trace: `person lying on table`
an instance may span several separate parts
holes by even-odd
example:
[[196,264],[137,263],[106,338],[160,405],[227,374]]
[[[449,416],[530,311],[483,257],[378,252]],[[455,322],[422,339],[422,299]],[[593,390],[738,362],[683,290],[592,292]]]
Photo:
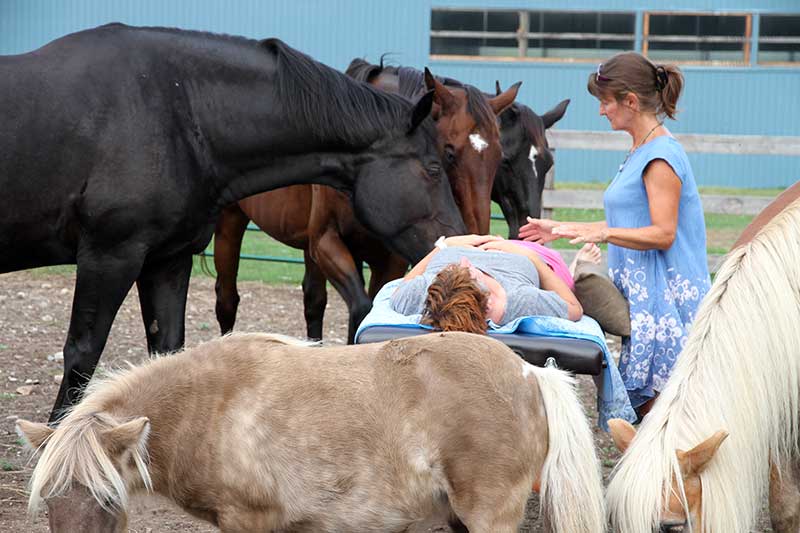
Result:
[[[570,288],[571,279],[565,265],[558,274],[526,243],[489,235],[462,235],[438,240],[434,249],[410,270],[390,299],[392,310],[405,315],[422,314],[421,323],[443,331],[464,331],[484,334],[488,328],[488,320],[500,327],[522,316],[542,315],[558,317],[576,321],[582,317],[584,311]],[[599,250],[585,248],[581,253],[599,257]]]

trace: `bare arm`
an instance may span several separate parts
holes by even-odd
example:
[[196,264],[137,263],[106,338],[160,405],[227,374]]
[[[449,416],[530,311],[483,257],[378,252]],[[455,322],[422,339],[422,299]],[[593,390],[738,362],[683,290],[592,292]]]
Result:
[[[464,235],[448,237],[444,239],[445,246],[478,247],[485,243],[502,239],[500,237],[489,235],[476,235]],[[435,247],[404,276],[403,280],[406,281],[414,278],[420,275],[424,272],[433,256],[440,251]]]
[[552,233],[561,237],[570,238],[570,243],[575,244],[590,242],[607,242],[630,249],[642,250],[659,249],[668,250],[674,241],[677,230],[678,210],[682,184],[670,165],[663,160],[657,159],[648,166],[643,177],[650,211],[651,225],[637,228],[610,228],[604,223],[580,224],[582,223],[564,224],[553,228]]

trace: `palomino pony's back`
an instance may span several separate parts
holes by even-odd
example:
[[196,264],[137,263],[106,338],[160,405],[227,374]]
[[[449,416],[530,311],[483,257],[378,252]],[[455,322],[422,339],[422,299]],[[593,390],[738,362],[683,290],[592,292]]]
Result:
[[33,477],[33,506],[44,497],[52,517],[60,515],[69,501],[71,520],[92,509],[108,523],[124,523],[128,494],[150,487],[193,514],[217,524],[223,532],[290,530],[300,532],[403,531],[429,517],[453,513],[474,533],[515,533],[532,486],[540,471],[544,496],[543,513],[550,532],[596,533],[604,530],[600,476],[590,430],[570,380],[560,370],[530,368],[503,344],[483,336],[451,332],[351,347],[310,348],[260,334],[235,334],[122,373],[92,387],[56,430],[20,421],[19,428],[35,446],[46,443]]
[[702,472],[702,508],[697,518],[702,520],[702,533],[746,532],[752,529],[767,491],[770,460],[780,467],[798,455],[798,414],[800,410],[800,358],[797,354],[800,336],[800,200],[793,201],[750,240],[733,249],[719,269],[714,282],[699,310],[690,334],[670,380],[619,463],[608,488],[608,502],[612,521],[622,533],[638,533],[659,527],[659,516],[668,498],[672,478],[682,479],[675,450],[688,450],[719,429],[730,434]]

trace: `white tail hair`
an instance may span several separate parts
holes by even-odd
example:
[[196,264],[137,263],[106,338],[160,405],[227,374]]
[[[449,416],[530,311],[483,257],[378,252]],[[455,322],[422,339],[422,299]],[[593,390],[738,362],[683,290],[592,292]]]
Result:
[[673,476],[681,477],[675,449],[690,449],[721,429],[730,434],[701,475],[703,492],[702,509],[703,533],[733,533],[750,531],[758,517],[768,486],[769,460],[779,465],[798,452],[798,414],[800,407],[800,235],[800,201],[795,201],[763,228],[752,241],[732,251],[718,271],[714,284],[702,303],[685,346],[675,366],[671,378],[615,470],[606,495],[613,525],[622,533],[643,533],[657,528],[662,507],[669,496]]
[[589,533],[598,533],[606,530],[606,518],[603,496],[602,476],[591,429],[575,388],[575,379],[570,375],[556,368],[542,368],[530,366],[525,368],[536,375],[544,403],[548,422],[549,448],[542,470],[540,500],[545,520],[552,532]]

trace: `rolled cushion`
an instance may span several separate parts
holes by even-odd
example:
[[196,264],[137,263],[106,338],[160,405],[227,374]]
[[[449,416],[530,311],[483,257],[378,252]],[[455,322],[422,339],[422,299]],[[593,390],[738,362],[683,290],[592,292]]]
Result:
[[580,261],[576,267],[574,292],[583,309],[585,314],[595,319],[606,333],[621,336],[630,336],[630,318],[628,302],[603,270],[602,266],[583,261]]

